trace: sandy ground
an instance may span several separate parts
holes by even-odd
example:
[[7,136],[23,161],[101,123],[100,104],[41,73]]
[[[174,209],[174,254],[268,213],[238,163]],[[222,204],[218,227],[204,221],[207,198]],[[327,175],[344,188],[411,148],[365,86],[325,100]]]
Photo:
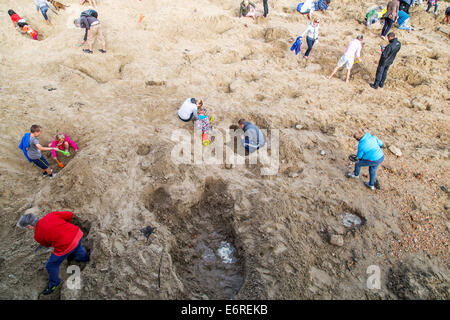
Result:
[[[18,218],[27,208],[40,216],[57,209],[75,212],[74,222],[85,231],[84,243],[90,252],[92,262],[82,268],[82,290],[71,290],[65,287],[45,299],[231,299],[449,299],[449,194],[440,187],[449,188],[449,38],[441,29],[445,2],[441,2],[437,21],[421,7],[411,8],[411,23],[419,30],[409,33],[393,28],[403,46],[390,70],[384,90],[370,89],[380,52],[379,25],[368,28],[363,24],[366,8],[386,1],[334,0],[326,14],[316,13],[321,19],[320,41],[315,46],[308,63],[288,49],[309,22],[295,11],[296,2],[289,0],[270,1],[270,17],[265,20],[238,19],[238,1],[158,1],[154,0],[98,1],[99,16],[107,43],[107,53],[84,54],[77,45],[84,34],[71,23],[83,9],[76,0],[60,1],[71,6],[57,15],[49,11],[52,26],[46,25],[29,0],[3,0],[0,4],[0,127],[2,151],[0,155],[0,299],[44,299],[39,294],[47,284],[45,265],[49,252],[34,253],[35,243],[31,233],[15,227]],[[187,97],[200,97],[216,119],[217,130],[226,130],[242,116],[263,128],[280,130],[279,169],[274,176],[260,176],[261,165],[244,164],[235,166],[175,164],[171,159],[173,130],[181,128],[193,133],[193,127],[178,120],[176,110]],[[77,154],[62,160],[66,168],[62,170],[51,160],[56,179],[44,179],[17,147],[23,134],[35,123],[42,125],[41,143],[48,143],[55,132],[64,131],[81,147]],[[362,181],[349,180],[343,175],[353,167],[347,157],[357,150],[352,134],[359,126],[402,150],[401,158],[385,149],[385,161],[377,171],[382,189],[372,192],[365,188]],[[347,45],[359,32],[365,37],[361,63],[354,66],[350,84],[345,84],[342,70],[331,81],[325,80]],[[41,33],[41,41],[34,41],[14,30],[6,13],[11,7]],[[369,265],[378,265],[381,271],[381,290],[369,290],[366,284]],[[215,253],[224,240],[235,248],[233,264],[224,264]],[[364,223],[359,228],[346,228],[341,221],[346,212],[358,215]],[[158,228],[147,240],[140,230],[148,225]],[[342,236],[343,246],[330,244],[332,235]],[[66,261],[61,268],[61,278],[68,278]],[[365,181],[369,172],[362,170]]]

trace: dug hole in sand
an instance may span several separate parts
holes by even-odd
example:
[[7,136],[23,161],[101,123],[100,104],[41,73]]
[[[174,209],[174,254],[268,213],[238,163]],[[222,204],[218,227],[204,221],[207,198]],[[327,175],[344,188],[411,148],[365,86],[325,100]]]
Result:
[[[55,210],[72,210],[85,235],[84,242],[92,261],[81,269],[81,290],[71,290],[65,285],[48,299],[449,299],[449,196],[440,186],[449,187],[449,53],[448,37],[437,30],[442,19],[425,13],[423,7],[411,8],[411,23],[420,30],[409,33],[393,28],[402,44],[383,90],[375,91],[368,86],[375,74],[379,53],[381,25],[366,28],[363,21],[367,7],[385,2],[333,1],[327,13],[315,13],[321,18],[320,41],[314,47],[308,62],[288,50],[309,22],[294,10],[298,3],[288,0],[270,1],[269,18],[256,21],[238,17],[239,1],[97,1],[107,52],[85,55],[77,45],[85,33],[71,22],[88,6],[80,6],[78,1],[65,0],[70,7],[56,15],[49,11],[52,25],[48,27],[30,0],[5,0],[0,3],[0,127],[2,152],[0,156],[0,299],[37,299],[48,281],[45,265],[49,252],[33,253],[36,246],[31,233],[16,227],[17,220],[26,209],[35,208],[39,216]],[[175,113],[186,97],[200,97],[215,119],[217,130],[224,131],[243,117],[264,129],[279,129],[279,168],[275,175],[260,176],[260,164],[235,165],[175,164],[170,157],[176,143],[170,139],[175,128],[194,132],[193,125],[180,122]],[[55,133],[63,130],[79,145],[79,152],[63,159],[63,170],[45,153],[57,175],[54,180],[44,179],[17,147],[23,134],[35,123],[42,126],[41,144],[48,144]],[[384,148],[385,160],[376,173],[382,188],[371,193],[362,183],[368,179],[367,169],[363,169],[359,181],[345,179],[345,173],[353,169],[347,155],[356,153],[357,142],[351,137],[355,129],[361,127],[402,151],[400,158]],[[345,71],[340,71],[330,82],[323,78],[331,72],[349,41],[360,33],[365,36],[361,62],[354,66],[349,85],[344,84]],[[38,42],[15,31],[6,12],[11,7],[43,35]],[[368,289],[368,266],[380,267],[381,289]],[[343,224],[345,214],[356,215],[362,224]],[[157,227],[148,240],[140,230],[148,226]],[[61,279],[69,278],[66,261],[60,268]]]

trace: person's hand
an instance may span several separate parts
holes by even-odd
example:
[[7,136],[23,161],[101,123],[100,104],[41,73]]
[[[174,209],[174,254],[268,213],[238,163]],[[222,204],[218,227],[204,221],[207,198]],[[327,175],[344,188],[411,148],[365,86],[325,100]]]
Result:
[[78,149],[76,149],[75,151],[77,154],[78,150]]
[[241,140],[244,140],[244,135],[242,135],[240,136]]

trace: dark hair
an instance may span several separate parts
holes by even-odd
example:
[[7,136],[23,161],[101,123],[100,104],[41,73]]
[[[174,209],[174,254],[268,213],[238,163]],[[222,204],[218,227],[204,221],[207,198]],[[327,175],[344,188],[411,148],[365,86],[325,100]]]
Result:
[[358,40],[362,40],[363,39],[363,35],[358,35],[357,38]]
[[239,125],[244,125],[246,121],[244,118],[241,118],[238,122]]
[[16,13],[11,9],[9,9],[8,12],[9,16],[11,16]]
[[41,131],[41,126],[37,125],[32,125],[30,129],[30,132],[33,133]]
[[386,36],[389,38],[395,38],[395,34],[392,32],[391,32]]

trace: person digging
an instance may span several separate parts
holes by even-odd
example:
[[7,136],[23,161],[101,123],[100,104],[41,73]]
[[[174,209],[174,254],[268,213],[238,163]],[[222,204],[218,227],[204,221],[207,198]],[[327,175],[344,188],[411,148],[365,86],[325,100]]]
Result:
[[89,262],[89,257],[81,242],[83,233],[80,228],[71,223],[73,217],[73,213],[68,211],[55,211],[47,214],[43,218],[39,219],[32,213],[28,213],[21,216],[17,224],[18,227],[30,230],[34,230],[34,239],[43,247],[53,247],[54,249],[49,258],[46,264],[46,268],[49,276],[49,282],[47,288],[41,293],[44,295],[49,295],[59,288],[61,284],[61,280],[59,277],[59,269],[62,262],[70,256],[74,256],[76,261],[83,262]]
[[359,174],[362,167],[368,166],[369,168],[370,182],[364,182],[365,186],[373,190],[375,189],[376,171],[379,165],[383,162],[384,158],[384,154],[381,149],[383,146],[383,142],[376,137],[367,132],[368,133],[364,133],[363,131],[359,131],[352,136],[358,141],[358,150],[357,152],[354,172],[350,173],[347,173],[347,177],[356,179],[359,178]]

